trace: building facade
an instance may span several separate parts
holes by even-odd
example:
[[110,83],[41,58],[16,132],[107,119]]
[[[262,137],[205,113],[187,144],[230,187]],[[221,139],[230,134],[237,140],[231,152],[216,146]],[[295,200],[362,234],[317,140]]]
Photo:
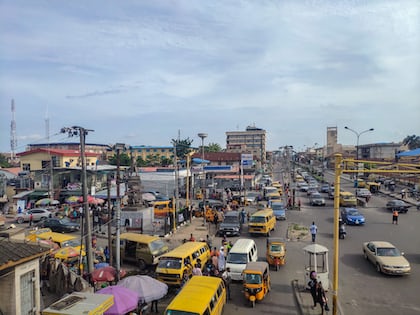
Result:
[[241,153],[247,153],[252,154],[257,157],[260,162],[265,165],[266,159],[266,132],[264,129],[258,128],[254,126],[248,126],[245,131],[230,131],[226,132],[226,152]]

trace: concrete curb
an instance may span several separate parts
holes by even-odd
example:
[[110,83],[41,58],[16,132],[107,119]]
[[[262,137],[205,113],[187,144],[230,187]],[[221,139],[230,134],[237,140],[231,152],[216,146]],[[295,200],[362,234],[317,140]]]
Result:
[[297,308],[299,312],[299,315],[304,315],[305,313],[303,307],[303,303],[299,290],[298,280],[296,279],[295,279],[291,281],[292,289],[296,304],[297,304]]

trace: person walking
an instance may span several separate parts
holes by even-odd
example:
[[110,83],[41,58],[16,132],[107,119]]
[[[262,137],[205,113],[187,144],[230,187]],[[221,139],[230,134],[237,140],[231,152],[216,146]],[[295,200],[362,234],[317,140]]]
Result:
[[328,312],[329,308],[327,302],[327,298],[325,294],[325,291],[322,286],[322,282],[320,280],[316,285],[316,289],[317,303],[319,303],[321,307],[321,315],[325,314],[324,313],[324,307]]
[[311,295],[313,300],[313,304],[312,308],[313,310],[316,306],[317,302],[317,282],[316,275],[315,271],[312,271],[310,275],[310,280],[308,283],[308,287],[309,285]]
[[313,220],[312,224],[309,229],[310,229],[310,231],[312,238],[312,242],[314,243],[316,239],[317,230],[317,226],[315,224]]
[[393,212],[392,220],[392,224],[394,224],[398,225],[398,218],[399,214],[398,210],[394,209]]
[[31,227],[33,222],[33,215],[34,214],[30,213],[29,220],[29,227]]
[[192,271],[193,276],[194,275],[198,275],[200,276],[204,275],[202,273],[202,271],[198,264],[196,263]]
[[224,272],[223,271],[222,278],[224,281],[227,292],[227,299],[230,300],[231,300],[231,294],[230,285],[232,281],[231,278],[230,272],[230,268],[228,266]]
[[158,300],[153,300],[151,304],[151,312],[153,312],[158,313]]
[[244,208],[243,208],[240,214],[241,214],[241,223],[244,224],[245,222],[245,218],[246,214]]
[[219,253],[218,262],[218,268],[219,272],[223,272],[225,269],[225,264],[226,262],[224,249],[223,245],[220,249]]

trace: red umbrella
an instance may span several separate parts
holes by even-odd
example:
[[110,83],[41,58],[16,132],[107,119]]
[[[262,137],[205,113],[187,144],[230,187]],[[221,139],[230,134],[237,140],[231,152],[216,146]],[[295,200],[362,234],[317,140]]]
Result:
[[[88,194],[87,199],[88,204],[100,204],[104,203],[104,200],[100,198],[96,198],[90,195],[89,196]],[[78,201],[81,203],[83,203],[83,196],[82,196],[78,198]]]
[[[110,266],[106,266],[106,267],[99,268],[95,270],[91,273],[92,281],[97,282],[101,282],[108,281],[106,282],[114,281],[115,279],[116,274],[116,270],[114,267]],[[120,277],[124,277],[126,274],[125,270],[121,269],[120,272]]]

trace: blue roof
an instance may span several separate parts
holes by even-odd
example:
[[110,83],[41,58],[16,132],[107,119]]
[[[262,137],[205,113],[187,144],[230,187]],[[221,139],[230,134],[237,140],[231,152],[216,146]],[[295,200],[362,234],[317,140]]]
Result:
[[413,150],[407,151],[405,151],[397,154],[398,157],[416,156],[419,156],[420,154],[420,148],[418,148]]

